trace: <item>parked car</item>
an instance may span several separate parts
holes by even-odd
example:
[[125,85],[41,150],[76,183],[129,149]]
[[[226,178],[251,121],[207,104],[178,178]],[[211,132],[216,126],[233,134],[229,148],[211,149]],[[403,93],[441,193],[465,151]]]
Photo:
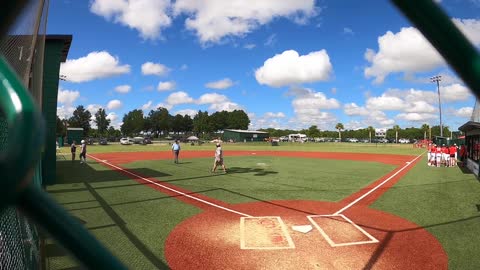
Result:
[[107,145],[108,143],[107,139],[105,138],[100,138],[99,141],[99,145]]
[[359,140],[355,138],[351,138],[347,140],[350,142],[356,143],[360,141]]
[[128,138],[121,138],[120,141],[121,144],[124,145],[131,145],[133,143],[132,139]]
[[401,140],[400,138],[398,142],[402,144],[410,143],[410,140],[409,139],[401,138]]
[[143,141],[143,144],[152,144],[152,142],[151,138],[147,137],[145,137]]

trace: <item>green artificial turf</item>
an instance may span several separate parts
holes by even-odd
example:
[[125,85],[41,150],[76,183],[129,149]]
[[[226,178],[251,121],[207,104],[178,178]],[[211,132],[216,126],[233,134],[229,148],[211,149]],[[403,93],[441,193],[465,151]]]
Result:
[[[343,199],[393,170],[396,166],[372,162],[350,161],[282,157],[245,156],[247,157],[228,157],[224,159],[229,173],[224,174],[222,169],[218,168],[215,174],[210,173],[213,158],[182,159],[180,164],[174,164],[171,160],[141,161],[123,165],[135,172],[143,170],[142,176],[155,177],[160,180],[190,191],[197,192],[215,199],[230,203],[241,203],[255,201],[288,200],[305,200],[338,201]],[[144,168],[152,168],[146,174]]]
[[479,269],[480,261],[478,254],[480,250],[480,215],[478,207],[480,203],[480,184],[474,175],[458,167],[450,168],[427,167],[426,162],[420,162],[404,176],[400,182],[390,189],[371,206],[373,207],[402,217],[424,227],[440,241],[448,255],[449,261],[449,269]]
[[[417,155],[425,151],[425,148],[414,148],[412,144],[403,144],[347,143],[299,143],[281,142],[279,146],[271,146],[271,144],[266,142],[252,142],[248,143],[223,143],[223,149],[235,151],[235,150],[278,151],[305,151],[328,152],[370,153],[396,154],[405,155]],[[171,151],[171,147],[168,142],[155,142],[154,144],[144,145],[121,145],[117,143],[106,145],[88,145],[88,153],[127,152],[158,151]],[[181,143],[182,150],[211,150],[215,148],[215,143],[205,143],[201,145],[196,145],[192,146],[187,143]],[[65,153],[69,152],[69,147],[64,147],[60,150]]]
[[[142,185],[120,173],[109,169],[92,161],[88,165],[59,160],[57,164],[57,180],[63,183],[48,187],[48,191],[54,198],[58,202],[67,209],[109,249],[131,269],[158,269],[167,268],[164,256],[164,243],[169,232],[183,220],[200,212],[198,208],[188,205],[146,186]],[[57,244],[49,238],[47,246],[46,259],[47,269],[65,269],[79,265]]]

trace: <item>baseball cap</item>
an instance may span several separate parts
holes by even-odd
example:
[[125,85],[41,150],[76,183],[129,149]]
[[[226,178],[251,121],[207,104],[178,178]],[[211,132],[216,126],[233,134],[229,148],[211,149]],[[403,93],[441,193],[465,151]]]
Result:
[[85,144],[85,140],[81,140],[82,145],[84,142]]

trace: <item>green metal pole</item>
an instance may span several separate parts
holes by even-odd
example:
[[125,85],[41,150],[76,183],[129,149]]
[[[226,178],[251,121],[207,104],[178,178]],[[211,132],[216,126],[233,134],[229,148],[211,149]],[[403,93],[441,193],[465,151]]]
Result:
[[467,39],[464,35],[454,24],[449,16],[443,11],[439,5],[430,0],[391,0],[421,32],[439,52],[475,94],[477,98],[480,97],[480,57],[476,49]]
[[79,222],[74,219],[60,206],[49,197],[50,196],[31,184],[25,191],[21,193],[18,204],[23,211],[38,224],[44,228],[66,248],[71,251],[80,262],[89,269],[127,269],[122,263],[102,246]]

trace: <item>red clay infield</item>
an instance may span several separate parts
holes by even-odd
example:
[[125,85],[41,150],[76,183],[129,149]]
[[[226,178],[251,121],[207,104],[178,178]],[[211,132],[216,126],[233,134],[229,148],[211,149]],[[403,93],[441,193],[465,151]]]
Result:
[[[397,165],[396,169],[338,203],[313,201],[287,201],[257,202],[232,205],[197,194],[193,197],[178,196],[178,192],[166,189],[170,188],[188,194],[189,190],[184,190],[155,179],[147,179],[160,185],[154,185],[145,178],[132,175],[125,171],[123,173],[138,181],[185,202],[203,208],[203,212],[184,221],[171,232],[165,243],[165,256],[171,269],[422,269],[448,269],[447,255],[435,237],[419,226],[399,217],[367,207],[398,181],[419,160],[412,156],[375,154],[265,151],[228,151],[225,156],[266,155],[382,162]],[[138,153],[116,153],[94,154],[95,158],[107,161],[115,166],[134,161],[172,158],[171,152],[140,152]],[[184,158],[212,157],[211,151],[185,151],[180,155]],[[307,233],[295,231],[291,226],[312,225],[312,230]],[[319,215],[331,215],[337,212],[345,216],[315,217]]]

